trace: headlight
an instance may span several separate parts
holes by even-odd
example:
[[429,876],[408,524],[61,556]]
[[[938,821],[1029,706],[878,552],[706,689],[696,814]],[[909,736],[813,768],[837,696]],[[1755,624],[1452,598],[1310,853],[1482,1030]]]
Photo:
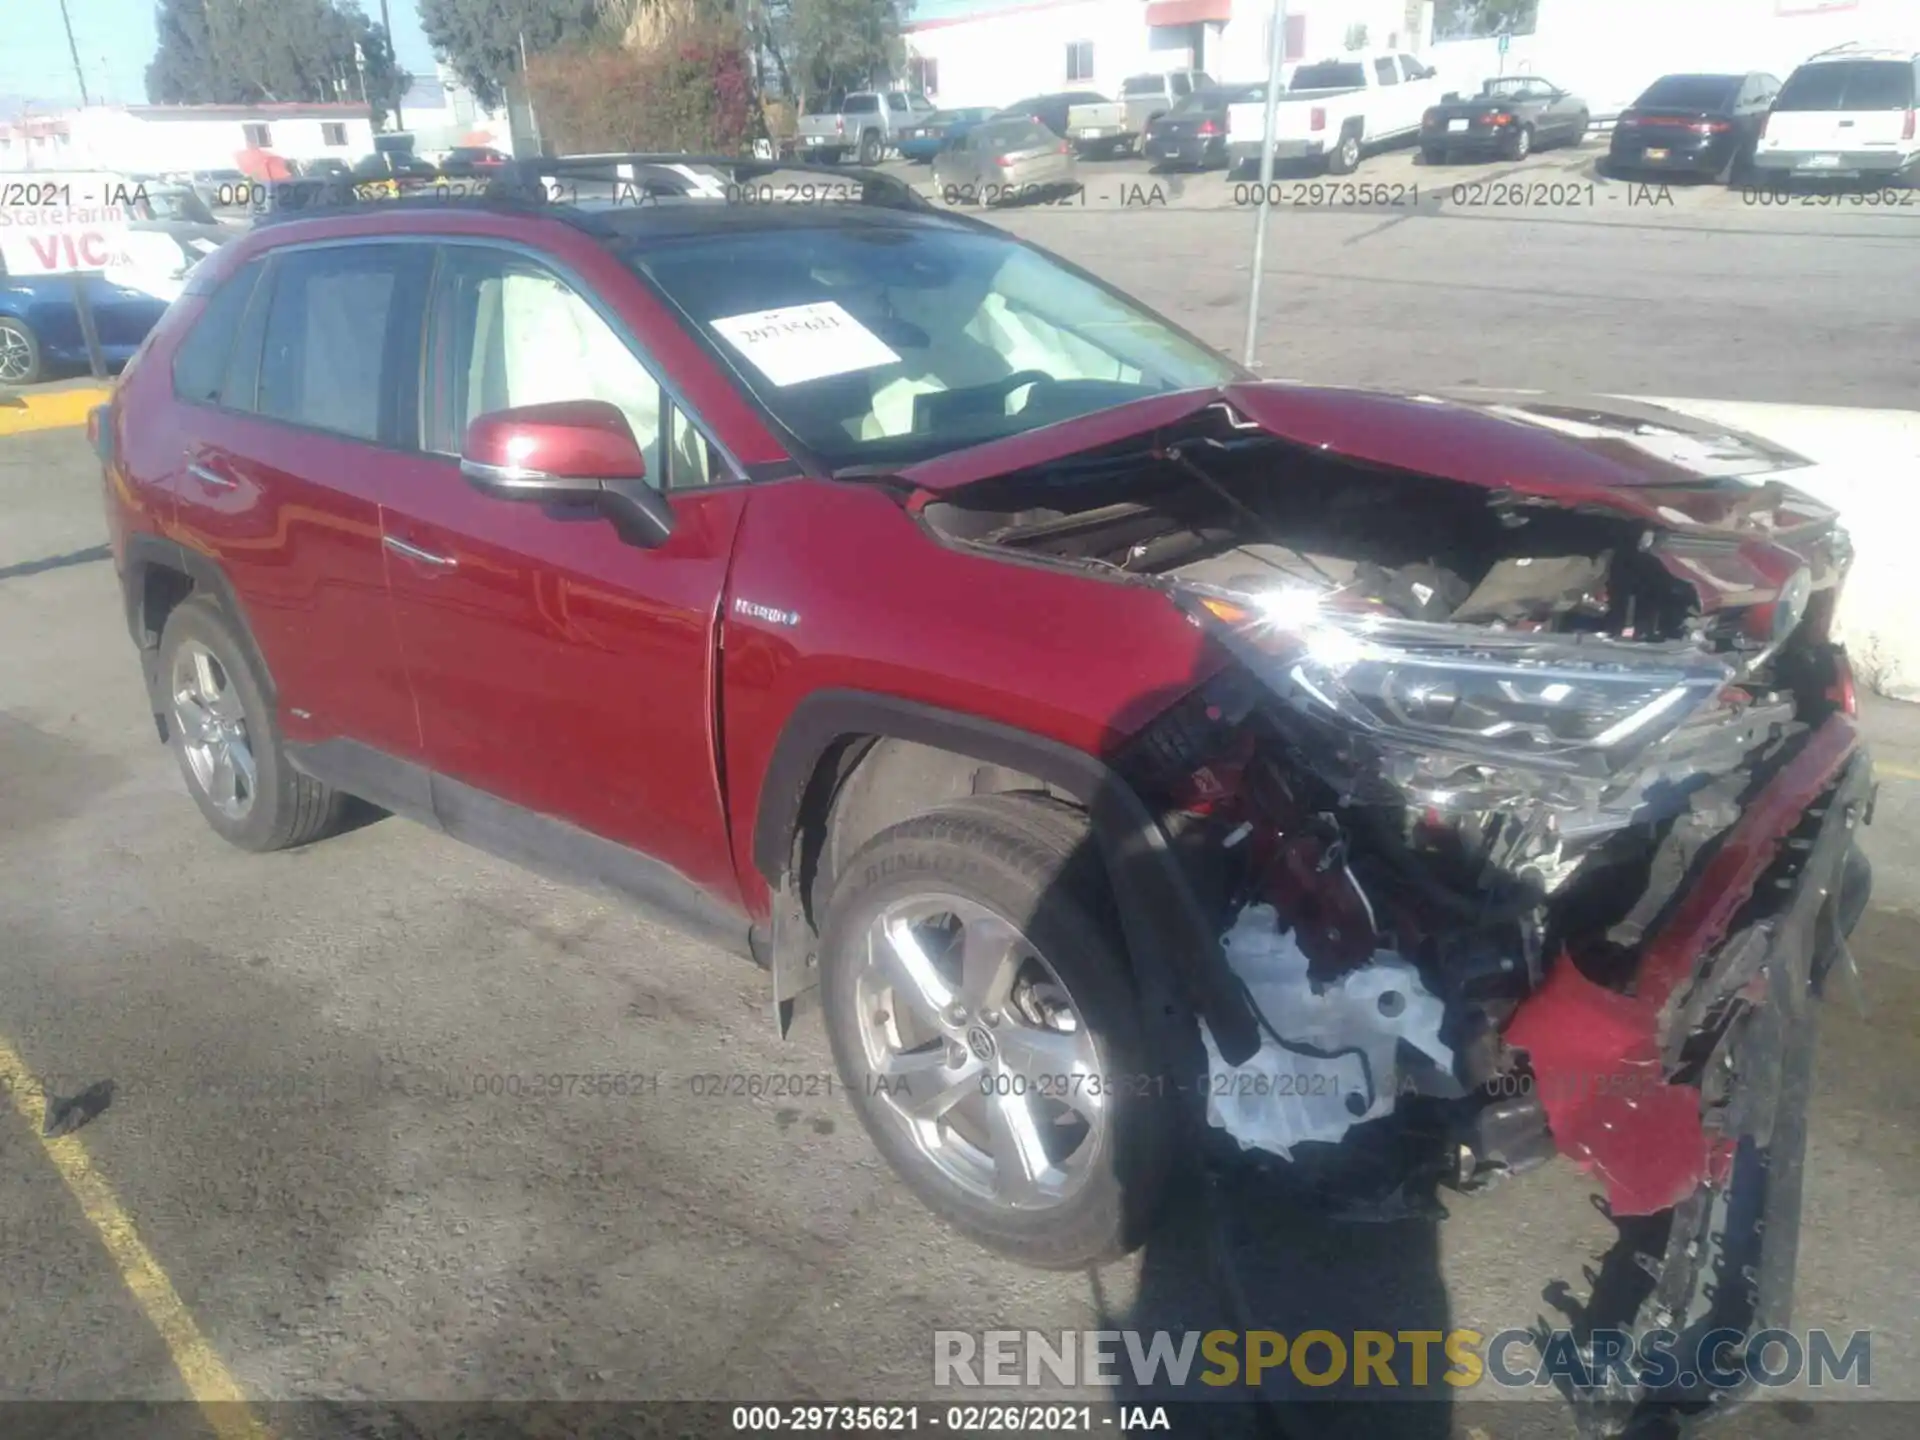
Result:
[[1464,764],[1522,767],[1601,779],[1616,774],[1680,726],[1734,677],[1729,667],[1689,644],[1636,644],[1589,636],[1510,632],[1341,611],[1325,606],[1321,592],[1289,587],[1253,596],[1182,587],[1237,654],[1293,708],[1338,717],[1390,749],[1445,755]]

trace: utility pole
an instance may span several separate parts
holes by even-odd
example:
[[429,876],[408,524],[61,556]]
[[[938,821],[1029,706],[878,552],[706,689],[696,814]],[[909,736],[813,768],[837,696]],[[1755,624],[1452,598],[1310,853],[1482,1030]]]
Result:
[[[381,20],[390,56],[394,54],[393,36],[389,14],[388,0],[380,0]],[[394,130],[403,132],[406,128],[401,107],[400,94],[396,88],[393,100]]]
[[71,23],[67,0],[60,0],[60,7],[67,40],[77,82],[79,86],[83,107],[92,105],[89,96]]
[[1244,342],[1243,363],[1250,368],[1255,364],[1266,238],[1273,181],[1274,157],[1274,135],[1285,52],[1286,0],[1274,0],[1260,172],[1260,189]]

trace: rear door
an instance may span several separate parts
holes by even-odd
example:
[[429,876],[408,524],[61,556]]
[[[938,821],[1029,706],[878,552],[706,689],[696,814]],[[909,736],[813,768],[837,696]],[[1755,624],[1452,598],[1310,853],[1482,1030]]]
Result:
[[1812,62],[1794,71],[1775,99],[1766,138],[1781,149],[1797,152],[1897,152],[1902,146],[1908,114],[1915,106],[1915,70],[1912,62],[1889,59]]
[[[518,250],[478,243],[445,245],[432,282],[418,449],[380,513],[394,602],[434,779],[434,806],[447,830],[490,844],[513,844],[527,817],[549,817],[662,863],[697,889],[739,902],[719,787],[715,741],[718,615],[734,536],[748,497],[692,417],[675,406],[624,327],[553,267]],[[468,422],[485,412],[568,399],[605,399],[620,408],[645,453],[649,482],[666,491],[677,525],[658,549],[633,547],[591,508],[496,499],[475,489],[459,473],[459,450]]]
[[[181,428],[175,513],[177,539],[212,559],[230,581],[274,682],[281,727],[291,742],[349,741],[387,755],[418,759],[420,734],[389,606],[378,506],[392,463],[402,454],[402,424],[412,393],[410,368],[432,248],[418,244],[354,242],[284,250],[243,270],[219,293],[176,356],[173,377]],[[200,330],[214,321],[234,326],[228,353],[195,351]]]

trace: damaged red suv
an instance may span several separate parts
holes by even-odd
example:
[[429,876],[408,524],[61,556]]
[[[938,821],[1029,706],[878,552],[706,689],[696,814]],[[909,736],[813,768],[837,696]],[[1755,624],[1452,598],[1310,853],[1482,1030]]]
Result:
[[1083,1266],[1139,1244],[1181,1159],[1206,1142],[1308,1168],[1357,1207],[1526,1169],[1557,1152],[1596,1175],[1617,1215],[1668,1215],[1655,1301],[1680,1314],[1715,1273],[1714,1316],[1743,1327],[1778,1321],[1790,1296],[1814,1000],[1865,903],[1870,879],[1854,840],[1873,800],[1844,654],[1827,636],[1849,551],[1832,513],[1792,487],[1795,456],[1658,411],[1263,384],[1124,295],[1041,251],[856,172],[846,204],[730,204],[727,184],[649,202],[373,204],[262,224],[203,265],[97,420],[118,567],[157,722],[209,824],[256,851],[317,841],[354,796],[486,847],[615,889],[768,968],[782,1024],[815,992],[852,1101],[878,1147],[925,1203],[985,1245],[1042,1266]]

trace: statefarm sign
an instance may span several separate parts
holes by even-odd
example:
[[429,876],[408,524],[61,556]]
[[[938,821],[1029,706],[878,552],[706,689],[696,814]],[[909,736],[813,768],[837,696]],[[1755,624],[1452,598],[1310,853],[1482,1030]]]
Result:
[[126,239],[134,210],[146,200],[144,188],[114,175],[95,172],[25,172],[0,176],[0,265],[13,277],[46,276],[102,270],[125,263]]

